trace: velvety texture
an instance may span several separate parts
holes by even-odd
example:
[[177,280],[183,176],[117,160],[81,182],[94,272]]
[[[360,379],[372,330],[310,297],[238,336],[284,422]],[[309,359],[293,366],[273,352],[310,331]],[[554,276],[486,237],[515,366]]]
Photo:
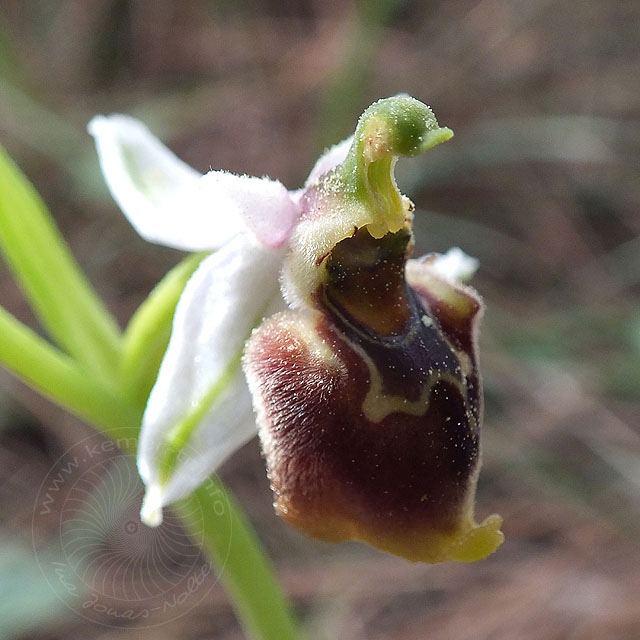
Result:
[[[246,367],[258,411],[260,432],[279,515],[308,533],[331,542],[356,538],[416,561],[472,560],[491,552],[501,540],[498,516],[477,529],[473,522],[473,501],[480,459],[479,429],[482,410],[481,389],[475,353],[475,323],[482,305],[471,289],[446,282],[431,270],[428,261],[414,265],[411,271],[417,287],[407,285],[404,268],[409,234],[403,231],[375,240],[364,227],[342,242],[326,257],[326,282],[314,293],[315,309],[296,313],[286,312],[269,319],[255,334],[246,353]],[[440,285],[429,288],[430,278]],[[419,280],[416,275],[426,271],[427,276]]]

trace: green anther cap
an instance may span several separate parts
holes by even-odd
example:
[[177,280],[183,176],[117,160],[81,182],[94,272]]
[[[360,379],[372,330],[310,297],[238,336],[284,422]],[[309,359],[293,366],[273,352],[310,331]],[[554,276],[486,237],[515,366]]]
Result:
[[397,188],[393,172],[396,160],[400,157],[413,157],[451,138],[454,134],[449,128],[440,127],[431,109],[423,103],[405,94],[380,100],[365,110],[358,122],[353,143],[345,160],[337,171],[336,178],[340,180],[343,191],[351,193],[366,206],[373,210],[376,220],[369,230],[373,236],[378,237],[388,232],[396,232],[402,227],[406,218],[401,195]]

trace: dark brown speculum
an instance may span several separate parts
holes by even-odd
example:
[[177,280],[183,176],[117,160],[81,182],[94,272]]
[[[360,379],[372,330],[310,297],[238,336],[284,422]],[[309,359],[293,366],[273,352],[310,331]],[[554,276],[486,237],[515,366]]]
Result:
[[372,239],[365,228],[342,242],[328,259],[326,284],[321,294],[327,323],[321,323],[327,340],[333,343],[348,371],[340,396],[342,406],[331,426],[332,464],[341,484],[350,487],[354,493],[352,500],[366,502],[368,515],[379,526],[422,527],[426,519],[432,527],[446,531],[455,529],[457,515],[478,456],[478,438],[479,392],[475,367],[465,376],[455,347],[429,309],[406,284],[404,274],[405,254],[409,236],[405,231],[388,235],[379,240]]

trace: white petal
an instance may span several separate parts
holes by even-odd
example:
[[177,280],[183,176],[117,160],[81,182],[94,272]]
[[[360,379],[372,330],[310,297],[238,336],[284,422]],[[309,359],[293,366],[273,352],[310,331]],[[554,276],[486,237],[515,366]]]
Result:
[[319,158],[307,178],[306,185],[310,185],[317,181],[320,177],[343,162],[353,142],[353,136],[350,137],[331,147]]
[[453,247],[444,254],[433,254],[433,256],[428,256],[430,265],[437,274],[452,282],[464,282],[471,279],[479,267],[479,261],[475,258],[469,256],[457,247]]
[[131,117],[116,114],[109,116],[97,116],[89,123],[88,130],[94,136],[103,173],[112,195],[131,223],[142,237],[152,242],[190,251],[216,249],[243,228],[243,222],[237,215],[237,209],[225,200],[218,202],[209,200],[206,191],[202,188],[201,175],[179,159],[154,136],[143,123]]
[[[248,233],[236,237],[217,252],[205,259],[189,281],[176,309],[171,339],[145,412],[139,445],[138,468],[149,493],[143,514],[150,523],[158,522],[157,513],[159,508],[186,495],[198,486],[237,449],[255,434],[256,429],[252,414],[250,397],[241,369],[241,358],[245,342],[253,329],[281,298],[277,282],[284,252],[262,248]],[[165,483],[161,477],[162,458],[177,430],[188,434],[175,467]],[[191,420],[191,427],[184,431],[185,420]]]
[[208,200],[215,203],[222,202],[234,209],[234,218],[242,220],[247,229],[252,232],[259,241],[266,246],[276,248],[280,247],[286,242],[298,219],[300,210],[298,204],[293,200],[285,187],[278,181],[247,176],[240,176],[221,171],[212,171],[202,178],[204,192]]

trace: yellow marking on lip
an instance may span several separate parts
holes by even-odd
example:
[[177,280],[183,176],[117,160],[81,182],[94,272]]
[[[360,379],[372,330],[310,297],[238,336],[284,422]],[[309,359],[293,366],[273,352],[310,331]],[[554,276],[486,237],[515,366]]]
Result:
[[[362,405],[363,413],[368,420],[377,424],[393,413],[400,413],[415,416],[424,416],[429,408],[429,401],[433,388],[438,382],[442,381],[452,384],[466,401],[466,389],[462,381],[451,374],[446,372],[432,371],[427,378],[419,398],[413,401],[401,396],[386,394],[383,389],[382,378],[372,358],[365,352],[363,348],[349,340],[349,345],[362,359],[366,365],[369,373],[370,383],[369,389]],[[476,422],[468,408],[465,408],[465,413],[473,432],[476,427]]]

